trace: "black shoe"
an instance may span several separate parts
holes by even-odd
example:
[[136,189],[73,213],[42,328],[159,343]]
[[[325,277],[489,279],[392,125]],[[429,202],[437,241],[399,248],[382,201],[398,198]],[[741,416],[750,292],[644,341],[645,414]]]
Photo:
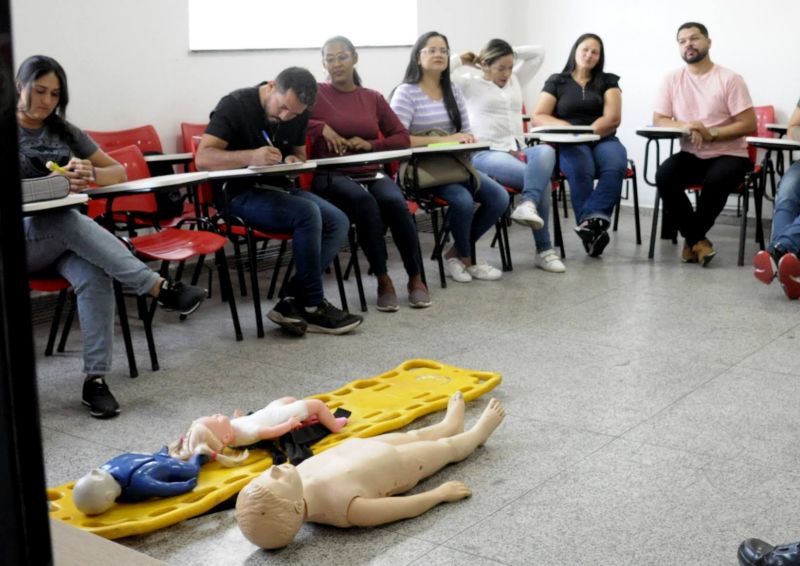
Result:
[[117,416],[120,412],[119,404],[111,393],[107,385],[102,377],[95,377],[84,381],[82,397],[82,403],[90,408],[90,415],[96,418],[103,419],[111,418]]
[[599,257],[602,253],[610,241],[610,238],[607,231],[605,229],[599,233],[591,243],[589,247],[588,253],[590,257]]
[[584,248],[587,254],[591,257],[599,257],[610,241],[607,230],[610,225],[608,221],[600,218],[591,218],[580,225],[575,227],[574,230],[581,239]]
[[759,539],[752,538],[744,541],[740,544],[738,551],[738,558],[740,566],[800,566],[800,542],[775,547]]
[[302,336],[306,333],[307,326],[302,309],[295,301],[294,298],[286,297],[279,301],[267,315],[268,319],[277,324],[283,329],[289,333],[298,336]]
[[179,311],[181,315],[188,315],[196,311],[206,296],[206,291],[202,288],[190,285],[186,285],[181,282],[176,282],[164,280],[157,299],[158,304],[166,310],[175,311]]
[[324,300],[312,313],[303,308],[302,315],[307,324],[307,328],[308,332],[314,332],[332,334],[344,334],[351,331],[363,322],[363,317],[345,312],[335,307],[326,300]]

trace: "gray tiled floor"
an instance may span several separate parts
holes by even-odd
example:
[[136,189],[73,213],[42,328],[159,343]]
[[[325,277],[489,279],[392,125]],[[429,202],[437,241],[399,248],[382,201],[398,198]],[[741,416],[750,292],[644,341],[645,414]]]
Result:
[[[800,538],[796,509],[800,496],[800,449],[797,444],[800,304],[787,302],[779,287],[758,285],[748,267],[736,267],[737,228],[729,224],[716,227],[711,236],[721,251],[707,270],[678,262],[679,247],[659,241],[656,262],[646,260],[647,247],[633,244],[632,215],[624,212],[621,229],[600,261],[586,258],[573,234],[567,233],[567,274],[554,276],[532,268],[531,236],[519,226],[510,228],[515,269],[499,282],[433,287],[433,308],[385,315],[371,308],[361,329],[343,338],[312,335],[299,339],[284,336],[267,321],[267,337],[257,340],[250,299],[239,301],[245,341],[234,343],[227,308],[215,298],[183,324],[167,313],[159,313],[156,326],[162,369],[154,374],[148,370],[140,329],[135,327],[141,377],[129,380],[119,339],[116,348],[116,368],[108,381],[124,407],[121,416],[106,423],[89,418],[79,403],[80,340],[76,332],[66,354],[38,360],[48,484],[73,480],[120,450],[152,451],[173,438],[196,416],[264,404],[277,396],[322,393],[356,378],[379,374],[410,358],[427,357],[462,366],[502,372],[504,381],[494,393],[507,406],[508,418],[483,449],[417,487],[421,490],[448,479],[462,479],[475,490],[471,499],[438,507],[421,517],[371,530],[305,526],[291,546],[277,553],[258,550],[241,536],[230,511],[200,518],[151,534],[120,542],[173,564],[529,564],[616,565],[735,564],[736,546],[747,535],[782,543]],[[391,268],[400,289],[405,283],[396,251],[391,251]],[[475,418],[486,400],[478,400],[468,408],[468,421]],[[498,263],[486,240],[479,255]],[[427,263],[429,279],[436,281],[435,264]],[[375,301],[373,283],[368,283],[370,305]],[[41,345],[47,328],[35,329]],[[356,300],[354,285],[349,286],[351,306]],[[432,423],[433,415],[412,426]]]

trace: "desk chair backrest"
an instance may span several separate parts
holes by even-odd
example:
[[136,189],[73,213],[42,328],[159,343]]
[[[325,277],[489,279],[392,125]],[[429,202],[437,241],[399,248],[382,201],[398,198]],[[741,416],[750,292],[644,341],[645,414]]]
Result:
[[[767,129],[767,124],[775,123],[775,111],[773,105],[771,105],[753,107],[756,114],[757,124],[755,136],[759,137],[774,138],[774,133]],[[755,147],[748,145],[748,155],[754,164],[757,162],[757,150]]]
[[182,122],[181,125],[181,133],[183,149],[184,152],[191,152],[193,155],[193,160],[188,165],[187,171],[198,171],[194,162],[194,156],[196,152],[196,148],[193,144],[193,138],[197,138],[199,140],[205,132],[207,124],[201,124]]
[[[131,181],[150,177],[149,169],[143,155],[138,146],[134,145],[130,145],[116,149],[110,150],[108,154],[122,165],[126,172],[127,180]],[[113,212],[124,212],[128,211],[155,214],[158,209],[154,192],[145,194],[121,197],[114,199]]]
[[122,148],[126,146],[133,145],[137,146],[143,154],[163,153],[162,145],[155,129],[151,124],[143,126],[124,130],[112,131],[86,131],[87,134],[106,152]]

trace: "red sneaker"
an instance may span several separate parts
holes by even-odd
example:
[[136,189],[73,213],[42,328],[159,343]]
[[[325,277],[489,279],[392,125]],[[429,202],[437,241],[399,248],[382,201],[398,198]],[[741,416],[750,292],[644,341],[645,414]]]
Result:
[[792,300],[800,298],[800,260],[795,254],[787,253],[780,260],[778,270],[778,277],[785,293],[788,298]]
[[762,250],[755,255],[752,262],[754,269],[753,273],[756,279],[765,284],[770,284],[777,274],[777,266],[773,257],[768,251]]

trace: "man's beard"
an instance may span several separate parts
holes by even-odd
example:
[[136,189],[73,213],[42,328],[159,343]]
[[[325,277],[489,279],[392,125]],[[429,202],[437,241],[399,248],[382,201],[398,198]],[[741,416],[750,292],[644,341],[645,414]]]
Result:
[[700,62],[705,59],[708,55],[708,50],[704,51],[696,50],[692,56],[683,55],[683,58],[686,63],[692,64]]

